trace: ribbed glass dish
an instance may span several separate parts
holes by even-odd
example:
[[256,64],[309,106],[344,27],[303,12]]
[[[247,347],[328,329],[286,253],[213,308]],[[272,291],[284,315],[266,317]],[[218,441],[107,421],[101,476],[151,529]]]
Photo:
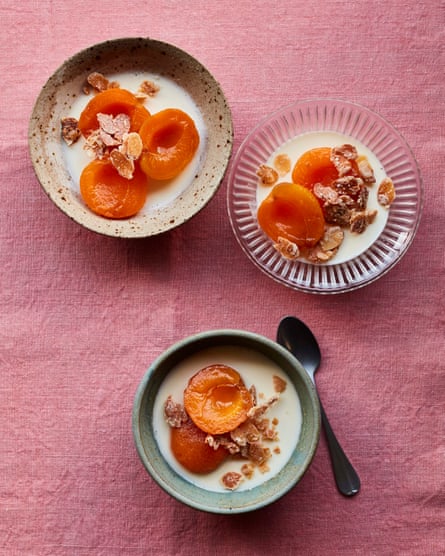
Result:
[[[350,291],[369,284],[389,271],[402,257],[412,242],[418,228],[423,202],[423,191],[420,173],[411,149],[398,132],[383,118],[369,109],[354,103],[332,99],[319,99],[299,102],[275,112],[258,125],[244,140],[232,162],[229,174],[227,199],[229,218],[235,235],[241,247],[254,264],[273,279],[289,287],[309,293],[328,294]],[[336,264],[335,259],[329,264],[313,264],[304,260],[291,261],[282,257],[258,225],[257,216],[258,201],[257,196],[258,181],[257,170],[285,143],[303,134],[322,131],[333,132],[347,136],[363,144],[377,157],[387,175],[393,180],[396,191],[396,199],[391,206],[384,228],[375,241],[367,248],[356,256]]]

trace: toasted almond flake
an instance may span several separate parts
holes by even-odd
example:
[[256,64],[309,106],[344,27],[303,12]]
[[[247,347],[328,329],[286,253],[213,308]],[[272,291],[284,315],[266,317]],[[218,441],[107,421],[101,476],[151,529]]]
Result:
[[269,186],[274,185],[278,180],[279,176],[277,171],[273,168],[267,165],[263,164],[258,169],[256,173],[259,178],[262,185]]
[[277,393],[281,393],[285,391],[287,386],[287,382],[283,379],[277,375],[273,375],[272,380],[273,378],[273,383],[274,391]]
[[99,136],[105,147],[111,147],[118,146],[120,145],[120,141],[116,139],[113,135],[111,135],[103,130],[104,129],[99,129]]
[[131,122],[130,121],[130,117],[126,114],[122,113],[115,116],[109,115],[111,114],[98,113],[97,118],[100,128],[106,133],[114,137],[118,142],[122,142],[123,136],[130,131]]
[[291,161],[290,157],[286,154],[280,154],[275,157],[274,162],[274,167],[277,171],[280,177],[281,176],[282,177],[288,173],[291,169]]
[[260,432],[252,421],[248,420],[247,421],[238,426],[237,428],[230,432],[230,436],[233,441],[240,446],[245,446],[250,443],[254,442],[258,442],[260,439]]
[[337,191],[333,188],[328,186],[324,186],[320,183],[316,183],[313,188],[313,192],[316,197],[323,201],[327,201],[334,204],[337,200],[339,195]]
[[359,173],[361,177],[366,184],[371,185],[375,182],[375,178],[373,169],[365,155],[358,156],[356,161]]
[[379,186],[377,195],[378,201],[380,205],[385,207],[389,207],[395,199],[396,194],[394,184],[390,178],[386,178],[382,180]]
[[270,469],[269,465],[265,462],[259,466],[260,473],[264,474],[270,471]]
[[70,146],[77,142],[81,135],[80,130],[78,126],[78,119],[71,117],[66,117],[61,120],[62,133],[62,137],[68,146]]
[[357,152],[354,146],[347,144],[337,147],[333,147],[331,150],[331,160],[338,172],[340,177],[347,175],[351,171],[352,167],[351,161],[357,157]]
[[358,155],[357,150],[353,145],[349,144],[344,144],[342,145],[337,147],[333,147],[332,150],[332,156],[340,156],[348,160],[354,160],[356,159]]
[[241,468],[241,472],[247,479],[251,479],[253,477],[254,473],[254,466],[250,463],[245,463],[247,464],[243,464]]
[[170,427],[175,428],[179,428],[183,424],[188,421],[188,416],[184,408],[181,404],[174,401],[171,395],[169,395],[164,405],[164,415],[167,423]]
[[354,211],[351,213],[350,224],[350,231],[353,233],[360,234],[364,232],[368,226],[370,224],[374,221],[377,214],[377,210],[364,210],[362,211]]
[[154,96],[159,92],[160,88],[157,84],[152,81],[148,80],[144,80],[140,85],[138,91],[138,93],[140,93],[148,97],[152,97]]
[[315,247],[310,250],[307,256],[308,260],[314,263],[324,263],[328,261],[333,258],[336,253],[337,253],[338,249],[327,250],[323,250],[318,243]]
[[367,186],[363,186],[360,190],[356,200],[355,206],[359,209],[366,209],[367,204],[369,196],[369,190]]
[[262,443],[258,442],[253,443],[249,444],[248,449],[249,459],[255,464],[260,467],[265,464],[270,457],[271,453],[269,449],[264,447]]
[[279,399],[279,395],[275,394],[265,402],[263,404],[254,406],[248,411],[248,417],[255,421],[263,416],[266,411],[276,403]]
[[274,248],[285,258],[289,260],[295,260],[300,256],[300,251],[298,245],[292,242],[286,238],[279,237],[277,241],[274,245]]
[[228,490],[234,490],[239,487],[239,486],[243,480],[243,476],[239,473],[233,471],[225,473],[221,479],[221,481],[224,487]]
[[110,160],[112,164],[116,169],[121,176],[127,179],[132,179],[134,171],[135,166],[133,160],[129,159],[122,153],[117,149],[113,149],[110,153]]
[[351,175],[347,175],[338,178],[334,181],[333,186],[338,193],[351,196],[357,195],[363,186],[363,180],[359,177]]
[[253,404],[253,405],[257,405],[257,398],[258,398],[257,394],[257,390],[255,386],[255,385],[252,384],[249,389],[249,393],[250,393]]
[[87,83],[93,87],[96,91],[100,92],[104,91],[108,89],[110,84],[109,80],[102,74],[98,72],[91,72],[87,77]]
[[94,131],[87,137],[83,148],[91,158],[98,158],[100,159],[104,157],[106,147],[101,136],[101,130],[99,129]]
[[134,132],[124,134],[120,151],[128,158],[132,160],[137,160],[140,156],[142,154],[143,146],[142,140],[139,134]]
[[322,251],[327,252],[336,249],[340,246],[344,239],[344,233],[343,229],[339,226],[328,226],[325,230],[324,234],[319,243]]
[[123,142],[123,137],[130,132],[131,122],[130,117],[126,114],[122,113],[116,115],[114,119],[115,132],[114,133],[115,138]]

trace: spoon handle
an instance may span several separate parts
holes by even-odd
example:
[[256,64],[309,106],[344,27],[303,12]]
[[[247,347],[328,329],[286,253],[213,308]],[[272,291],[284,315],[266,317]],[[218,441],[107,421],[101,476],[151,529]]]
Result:
[[321,416],[333,467],[335,480],[339,491],[346,496],[352,496],[358,493],[360,489],[360,479],[336,438],[320,400]]

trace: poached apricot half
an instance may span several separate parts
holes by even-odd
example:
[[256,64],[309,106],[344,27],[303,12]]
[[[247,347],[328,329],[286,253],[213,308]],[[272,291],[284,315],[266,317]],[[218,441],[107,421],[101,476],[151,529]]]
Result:
[[142,170],[151,178],[158,180],[167,180],[176,177],[191,161],[199,145],[199,134],[192,118],[180,109],[168,108],[154,114],[144,123],[139,131],[144,147],[140,162]]
[[320,240],[324,232],[325,222],[322,210],[318,201],[314,194],[304,186],[291,183],[284,182],[276,185],[260,205],[257,212],[258,222],[263,231],[275,242],[281,237],[296,244],[300,247],[312,247]]
[[292,181],[296,184],[304,186],[310,189],[317,183],[327,186],[332,184],[333,181],[338,178],[338,172],[331,160],[331,147],[319,147],[307,151],[301,155],[294,165],[292,172]]
[[178,462],[186,469],[194,473],[203,474],[212,472],[225,460],[228,455],[227,450],[220,446],[216,450],[205,442],[207,433],[200,429],[189,419],[179,427],[173,428],[171,430],[170,444],[172,452]]
[[226,365],[216,364],[204,368],[197,372],[189,381],[184,393],[184,408],[194,423],[203,431],[209,434],[223,434],[233,430],[247,419],[248,412],[253,405],[253,400],[240,375],[236,370]]
[[130,131],[138,132],[146,119],[150,117],[150,113],[138,100],[130,91],[118,88],[111,88],[96,94],[88,103],[82,112],[79,119],[78,126],[83,136],[87,137],[94,131],[99,128],[99,123],[97,117],[99,113],[109,114],[115,117],[119,114],[127,114],[130,118]]
[[148,191],[148,178],[136,164],[132,180],[122,177],[113,166],[109,159],[94,159],[83,170],[80,177],[80,188],[81,194],[86,204],[93,212],[107,218],[120,219],[132,216],[138,212],[144,205]]

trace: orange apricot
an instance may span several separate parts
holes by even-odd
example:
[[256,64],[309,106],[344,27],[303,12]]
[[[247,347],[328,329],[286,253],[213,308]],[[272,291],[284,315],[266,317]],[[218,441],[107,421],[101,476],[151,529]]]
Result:
[[150,177],[157,180],[167,180],[176,177],[191,161],[199,145],[199,135],[194,122],[186,113],[178,109],[169,108],[156,113],[146,120],[139,131],[144,147],[140,162],[142,170]]
[[175,428],[171,428],[170,444],[173,455],[180,464],[188,470],[194,473],[204,474],[209,473],[216,469],[226,458],[228,454],[227,450],[221,446],[215,450],[215,449],[205,442],[207,433],[198,428],[190,419],[179,427]]
[[338,178],[338,172],[331,160],[331,147],[319,147],[307,151],[299,157],[292,171],[292,182],[306,187],[312,189],[315,183],[320,183],[326,186],[332,184],[333,181]]
[[253,405],[253,400],[240,375],[236,370],[228,366],[220,364],[216,364],[204,368],[197,372],[189,381],[184,393],[184,408],[194,423],[203,431],[210,434],[222,434],[233,430],[247,419],[248,412]]
[[258,222],[263,231],[276,243],[280,237],[286,239],[296,244],[300,247],[312,247],[320,240],[324,232],[325,222],[322,210],[316,197],[308,188],[291,183],[283,182],[276,185],[260,205],[257,212]]
[[145,202],[148,191],[148,179],[136,164],[133,179],[128,179],[121,176],[108,159],[94,159],[83,170],[80,177],[80,189],[82,197],[89,208],[95,213],[108,218],[122,219],[132,216],[140,210]]
[[127,114],[130,118],[130,131],[138,132],[145,120],[150,117],[150,113],[138,100],[131,92],[124,89],[116,88],[111,88],[96,94],[88,103],[82,112],[79,119],[78,126],[84,137],[88,137],[91,132],[99,128],[97,117],[98,112],[115,116],[119,114]]

